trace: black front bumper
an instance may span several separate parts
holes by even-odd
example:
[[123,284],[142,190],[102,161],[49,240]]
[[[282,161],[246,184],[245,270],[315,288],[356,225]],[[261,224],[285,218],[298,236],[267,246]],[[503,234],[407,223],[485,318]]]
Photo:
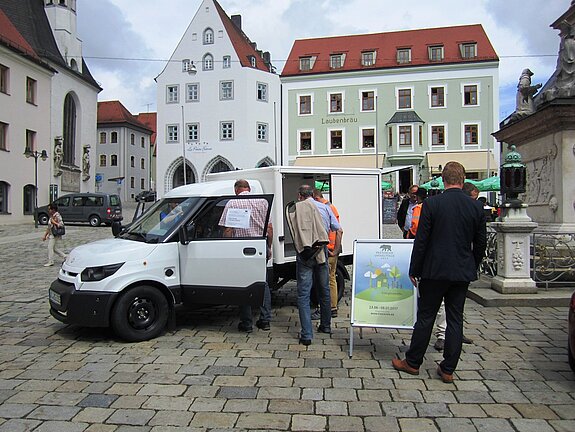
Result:
[[[118,293],[106,293],[90,291],[77,291],[73,284],[65,283],[58,279],[51,284],[49,289],[52,293],[49,293],[50,313],[56,319],[66,324],[75,324],[88,327],[109,327],[110,310]],[[60,302],[57,301],[59,295]]]

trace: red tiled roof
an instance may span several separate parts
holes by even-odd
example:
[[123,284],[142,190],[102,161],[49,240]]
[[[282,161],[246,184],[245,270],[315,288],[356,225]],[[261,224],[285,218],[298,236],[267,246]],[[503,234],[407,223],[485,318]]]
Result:
[[126,123],[153,133],[154,131],[135,117],[122,105],[120,101],[104,101],[102,102],[98,102],[98,108],[97,121],[98,125],[103,124],[115,124]]
[[[293,45],[287,61],[282,72],[282,76],[286,76],[353,71],[371,69],[390,68],[490,61],[498,61],[498,57],[481,24],[457,26],[357,35],[331,37],[296,40]],[[460,51],[460,43],[477,43],[477,56],[472,59],[462,58]],[[444,45],[444,59],[438,63],[429,61],[428,46]],[[309,56],[317,56],[314,66],[310,71],[299,71],[299,58]],[[397,48],[411,48],[411,62],[406,64],[397,64]],[[336,70],[330,68],[330,54],[341,54],[345,54],[345,61],[343,67]],[[363,66],[360,62],[364,51],[376,51],[376,59],[374,66]]]
[[2,43],[19,52],[30,57],[36,61],[40,61],[39,57],[32,47],[25,39],[12,23],[2,10],[0,10],[0,40]]
[[157,112],[150,112],[148,113],[141,113],[136,116],[137,120],[143,123],[149,129],[153,131],[153,132],[150,138],[151,144],[155,144],[156,140],[157,122]]
[[269,67],[268,68],[260,55],[251,44],[251,42],[244,32],[235,25],[227,15],[223,9],[216,0],[214,0],[214,3],[226,30],[243,67],[252,67],[250,61],[250,57],[253,56],[256,62],[256,68],[266,72],[270,72]]

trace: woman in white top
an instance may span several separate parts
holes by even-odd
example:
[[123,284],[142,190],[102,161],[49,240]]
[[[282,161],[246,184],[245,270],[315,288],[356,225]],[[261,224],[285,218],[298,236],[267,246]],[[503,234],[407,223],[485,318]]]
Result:
[[47,229],[43,237],[43,241],[48,240],[48,262],[44,266],[46,267],[54,265],[54,253],[65,259],[67,256],[63,251],[58,248],[58,244],[60,243],[62,236],[54,236],[52,233],[52,228],[59,227],[63,227],[64,225],[61,215],[59,214],[57,205],[53,203],[49,205],[48,209],[50,217]]

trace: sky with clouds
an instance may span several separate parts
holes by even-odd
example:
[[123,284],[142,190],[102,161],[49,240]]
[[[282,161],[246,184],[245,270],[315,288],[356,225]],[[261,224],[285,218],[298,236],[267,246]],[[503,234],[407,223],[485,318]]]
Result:
[[[482,24],[500,59],[500,120],[514,111],[516,86],[521,71],[528,67],[534,72],[533,83],[545,83],[555,70],[560,39],[557,31],[549,26],[568,9],[571,0],[474,0],[466,2],[458,0],[345,0],[218,0],[228,15],[242,14],[242,28],[251,40],[257,42],[258,48],[271,53],[272,62],[280,74],[294,41],[303,38],[369,33],[478,23]],[[93,75],[103,88],[98,100],[119,100],[134,114],[156,110],[156,87],[154,79],[162,70],[201,4],[201,0],[78,0],[78,33],[83,42],[83,53]]]

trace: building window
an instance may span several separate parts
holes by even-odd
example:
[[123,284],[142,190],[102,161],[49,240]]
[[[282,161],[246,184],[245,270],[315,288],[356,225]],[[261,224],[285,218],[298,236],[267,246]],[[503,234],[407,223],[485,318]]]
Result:
[[397,57],[397,63],[400,64],[407,64],[411,63],[411,49],[409,48],[399,48],[396,53]]
[[256,67],[256,57],[254,56],[249,56],[251,66],[254,67]]
[[299,132],[299,150],[300,152],[311,151],[312,149],[312,132],[310,131],[303,131]]
[[375,130],[376,129],[372,128],[361,129],[361,147],[364,149],[373,149],[375,146]]
[[111,135],[111,143],[117,143],[118,141],[118,133],[116,132],[112,132]]
[[203,65],[203,70],[205,71],[209,70],[213,70],[213,56],[210,54],[205,54],[202,61]]
[[142,158],[140,160],[140,167],[141,169],[145,169],[145,160],[146,159]]
[[99,135],[99,143],[101,144],[105,144],[107,140],[107,133],[105,132],[101,132]]
[[268,140],[268,124],[264,123],[257,123],[257,141],[267,142]]
[[466,85],[465,84],[463,94],[464,92],[464,106],[477,106],[478,104],[478,86],[476,85]]
[[230,68],[231,66],[231,56],[223,56],[223,58],[222,62],[223,68]]
[[64,153],[63,162],[72,165],[75,163],[75,157],[76,125],[77,111],[74,99],[70,93],[68,93],[65,98],[64,102],[63,117],[63,151]]
[[130,177],[130,187],[133,189],[135,186],[135,179],[134,177]]
[[205,45],[214,43],[214,33],[212,29],[210,28],[206,28],[203,33],[203,44]]
[[221,81],[220,84],[220,100],[233,100],[233,81]]
[[312,57],[300,57],[299,59],[300,67],[300,71],[307,71],[311,70],[313,66],[312,63]]
[[99,166],[102,167],[106,167],[107,165],[107,156],[105,155],[100,155],[99,160]]
[[3,181],[0,181],[0,213],[8,213],[8,202],[9,184]]
[[35,144],[36,146],[36,132],[31,130],[26,130],[25,152],[30,151],[35,151],[36,149]]
[[434,108],[437,107],[445,107],[445,91],[444,87],[432,87],[430,90],[430,106]]
[[477,44],[475,43],[465,43],[460,45],[461,58],[468,59],[477,57]]
[[307,115],[312,114],[312,96],[310,95],[300,95],[299,98],[299,115]]
[[362,101],[361,102],[361,111],[374,111],[375,107],[375,92],[373,91],[362,91],[361,96]]
[[135,134],[131,133],[133,134],[130,134],[130,143],[131,145],[135,145]]
[[399,134],[399,145],[402,146],[407,146],[411,147],[412,145],[412,126],[399,126],[398,130]]
[[438,126],[431,126],[431,142],[432,146],[445,146],[445,126],[441,125],[436,125]]
[[340,93],[332,93],[334,94],[329,94],[329,112],[332,113],[342,113],[343,111],[343,95]]
[[476,124],[467,124],[465,125],[464,126],[464,144],[465,146],[469,146],[478,145],[479,143],[478,125]]
[[199,123],[191,123],[187,124],[187,141],[190,142],[196,142],[200,140],[200,136]]
[[375,63],[375,51],[368,51],[366,52],[362,52],[362,65],[365,66],[373,66]]
[[132,156],[130,158],[130,166],[133,168],[135,168],[135,158],[136,157]]
[[434,62],[438,62],[442,61],[444,57],[443,54],[443,46],[429,46],[428,49],[429,61]]
[[267,84],[258,82],[257,85],[257,100],[267,102],[268,98],[268,88]]
[[0,65],[0,92],[7,94],[9,90],[9,68],[1,64]]
[[117,166],[118,164],[118,159],[117,155],[113,154],[110,157],[110,166]]
[[191,69],[192,62],[188,59],[184,59],[183,61],[182,59],[182,72],[189,72]]
[[145,138],[143,137],[141,137],[141,148],[145,148]]
[[1,122],[0,123],[0,150],[7,150],[7,140],[8,124]]
[[140,189],[144,190],[145,188],[145,180],[146,179],[142,178],[140,180]]
[[388,143],[389,147],[392,147],[393,143],[393,130],[391,126],[389,127],[388,128]]
[[344,55],[342,54],[332,54],[334,55],[330,55],[330,68],[333,69],[338,69],[343,67],[344,59]]
[[397,93],[398,101],[398,109],[411,109],[412,107],[412,94],[411,89],[398,89]]
[[330,150],[341,150],[343,147],[343,131],[341,130],[330,130],[329,133],[330,146]]
[[33,79],[29,77],[27,77],[26,84],[26,102],[30,103],[31,104],[36,104],[36,90],[37,84],[36,80]]
[[224,122],[220,122],[220,140],[233,140],[234,136],[234,127],[233,122],[226,121]]
[[179,86],[177,85],[168,85],[167,88],[166,102],[169,103],[178,103],[179,99],[178,95],[179,91]]
[[199,83],[189,83],[191,84],[187,84],[186,101],[189,102],[198,102],[200,99],[199,87]]
[[178,142],[179,140],[179,134],[178,125],[167,125],[167,142],[173,143],[174,142]]

